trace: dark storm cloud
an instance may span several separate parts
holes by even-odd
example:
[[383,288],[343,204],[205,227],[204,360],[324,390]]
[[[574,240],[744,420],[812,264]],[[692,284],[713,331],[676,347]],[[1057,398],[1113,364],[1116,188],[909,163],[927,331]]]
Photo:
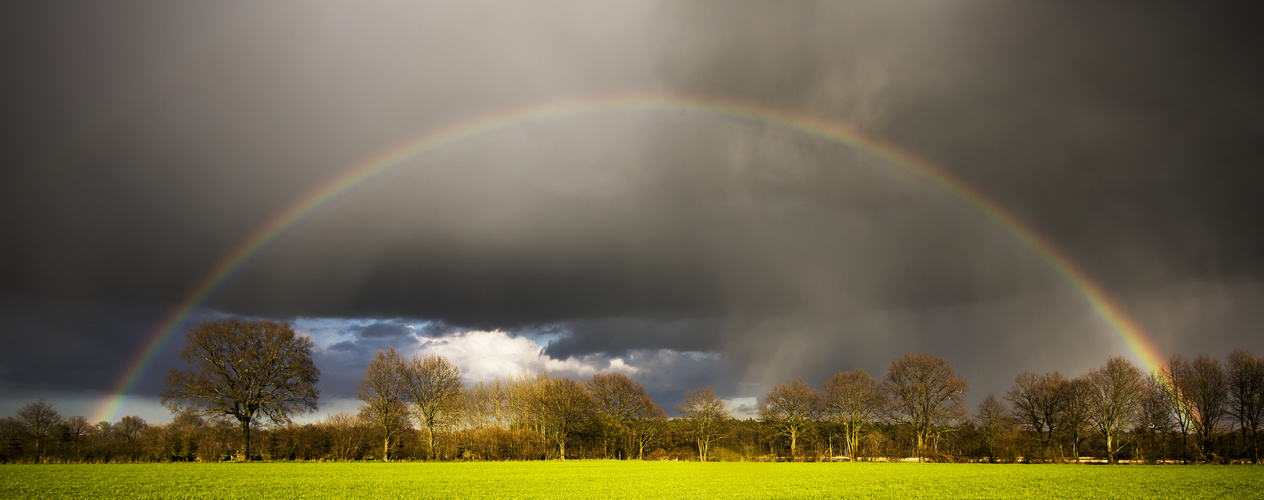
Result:
[[406,356],[417,344],[407,325],[387,322],[376,322],[366,325],[349,324],[344,321],[325,321],[330,324],[318,330],[309,328],[306,321],[300,320],[296,322],[296,331],[310,334],[314,344],[313,361],[321,371],[319,386],[322,396],[328,398],[347,399],[356,397],[355,388],[366,367],[378,351],[394,347]]
[[[7,7],[0,19],[0,54],[7,62],[0,122],[0,295],[7,296],[4,337],[16,353],[3,362],[5,383],[98,389],[167,312],[254,230],[350,166],[428,130],[549,98],[637,91],[743,100],[846,123],[927,158],[1027,221],[1094,277],[1171,352],[1233,347],[1264,348],[1251,328],[1264,308],[1264,206],[1264,98],[1254,17],[1230,8],[1148,2],[1138,7],[1042,2],[760,2],[566,3],[382,1],[351,4],[126,2],[66,9],[49,3]],[[676,113],[596,113],[511,127],[417,157],[326,204],[247,261],[204,305],[230,314],[303,319],[317,343],[323,395],[349,398],[365,364],[378,349],[454,337],[471,328],[541,339],[549,359],[600,364],[623,358],[661,394],[711,384],[725,396],[755,393],[796,375],[817,384],[835,370],[861,367],[880,377],[892,357],[914,349],[948,356],[980,391],[997,392],[1021,370],[1077,372],[1125,349],[1048,262],[980,211],[863,153],[764,124]]]
[[724,326],[714,321],[688,320],[669,322],[658,322],[642,318],[610,318],[598,320],[578,320],[564,324],[564,335],[547,343],[544,353],[557,358],[566,358],[574,355],[593,354],[598,353],[611,356],[625,356],[629,351],[641,349],[669,349],[677,351],[692,351],[711,352],[719,350],[724,344]]
[[350,332],[362,338],[396,338],[406,336],[412,333],[412,328],[408,325],[399,323],[387,322],[376,322],[366,326],[353,328]]
[[[675,3],[669,13],[687,24],[661,66],[676,86],[698,92],[740,96],[874,125],[868,128],[936,161],[1031,222],[1090,266],[1091,272],[1127,287],[1139,280],[1159,280],[1207,275],[1261,274],[1259,232],[1246,230],[1261,223],[1255,194],[1264,184],[1260,171],[1264,102],[1258,90],[1264,79],[1249,50],[1264,40],[1231,9],[1200,9],[1186,5],[1146,4],[1144,8],[1082,4],[965,2],[856,4],[808,1],[795,10],[765,2],[748,9],[723,9],[711,2]],[[855,109],[878,110],[873,121]]]
[[[144,349],[166,311],[158,307],[99,302],[34,300],[24,298],[0,297],[0,337],[5,339],[6,348],[0,350],[0,388],[26,390],[79,390],[106,391],[114,389]],[[163,378],[169,368],[184,368],[184,362],[177,357],[182,347],[183,335],[176,334],[177,340],[155,355],[137,385],[131,388],[136,394],[155,395],[163,386]],[[197,312],[185,324],[193,326],[207,319],[218,319],[223,316],[212,312]]]

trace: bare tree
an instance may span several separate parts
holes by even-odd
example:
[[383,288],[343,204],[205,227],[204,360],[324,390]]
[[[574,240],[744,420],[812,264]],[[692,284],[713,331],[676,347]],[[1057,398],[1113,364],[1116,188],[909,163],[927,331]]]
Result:
[[1106,449],[1110,463],[1116,463],[1116,453],[1122,445],[1119,441],[1127,426],[1132,423],[1140,407],[1143,388],[1143,374],[1133,364],[1122,357],[1116,356],[1110,358],[1104,367],[1093,370],[1086,376],[1089,390],[1087,399],[1090,419],[1096,428],[1106,440]]
[[819,393],[808,385],[799,377],[789,382],[773,387],[759,404],[760,419],[780,434],[790,440],[790,451],[792,460],[797,457],[797,443],[811,428],[815,421],[819,412],[821,398]]
[[107,421],[100,421],[95,424],[91,430],[91,434],[95,439],[104,440],[113,435],[113,424]]
[[889,395],[888,412],[893,419],[910,425],[914,430],[919,461],[923,460],[925,453],[924,448],[933,426],[946,424],[965,418],[964,399],[968,386],[966,380],[958,376],[946,359],[922,353],[906,353],[903,357],[893,360],[885,380],[885,386]]
[[685,393],[683,403],[677,406],[677,411],[681,414],[690,435],[697,444],[699,452],[699,459],[704,462],[709,459],[709,452],[712,445],[723,437],[723,433],[732,417],[722,402],[710,387],[703,387]]
[[353,460],[360,455],[365,439],[364,425],[358,415],[343,412],[328,416],[322,423],[329,440],[329,451],[330,457],[336,460]]
[[979,405],[974,419],[988,452],[988,462],[994,462],[996,454],[996,445],[1001,433],[1007,430],[1013,423],[1008,409],[990,393]]
[[187,333],[189,344],[180,355],[193,368],[181,371],[171,369],[166,378],[166,388],[162,393],[162,403],[177,412],[187,409],[208,417],[227,416],[235,418],[240,426],[243,444],[241,460],[250,460],[250,428],[257,419],[265,418],[276,424],[289,423],[291,414],[317,409],[319,371],[311,360],[313,344],[309,338],[297,336],[288,323],[279,324],[268,321],[245,322],[235,319],[223,321],[206,322]]
[[55,409],[53,404],[48,402],[41,397],[35,401],[27,404],[18,410],[17,415],[26,425],[26,430],[34,440],[37,455],[41,460],[47,447],[47,441],[54,428],[62,422],[63,418]]
[[81,447],[83,440],[91,430],[91,425],[84,416],[75,415],[65,420],[63,426],[66,437],[74,451],[76,459],[80,457]]
[[385,351],[379,350],[366,368],[364,373],[357,385],[357,396],[365,403],[361,408],[361,418],[382,431],[383,443],[382,460],[389,461],[390,442],[408,422],[409,415],[405,397],[408,389],[408,367],[392,346]]
[[1187,395],[1190,411],[1194,417],[1192,421],[1194,429],[1199,437],[1199,451],[1204,459],[1213,461],[1217,459],[1213,450],[1215,433],[1227,413],[1228,397],[1228,385],[1224,370],[1218,360],[1201,353],[1190,365],[1191,376],[1183,390]]
[[607,458],[611,458],[612,449],[629,430],[630,423],[649,406],[654,404],[643,386],[620,373],[610,374],[594,374],[586,386],[595,404],[596,415],[601,429],[603,454]]
[[1165,365],[1160,373],[1164,389],[1178,429],[1181,433],[1182,444],[1181,449],[1181,455],[1183,462],[1188,463],[1188,446],[1187,439],[1189,431],[1193,424],[1194,416],[1191,399],[1192,391],[1188,390],[1193,376],[1192,366],[1179,355],[1173,355]]
[[149,425],[144,419],[138,416],[132,415],[123,417],[113,427],[115,435],[122,439],[122,449],[129,459],[133,461],[137,460],[141,452],[139,444],[143,433],[148,429]]
[[515,449],[524,456],[543,457],[550,447],[545,438],[544,421],[542,417],[542,393],[549,379],[545,373],[531,375],[520,375],[512,377],[504,382],[504,408],[505,422],[510,429],[520,431],[519,435],[521,439],[515,440]]
[[662,440],[667,432],[668,414],[659,406],[647,397],[647,404],[642,406],[631,422],[629,428],[633,441],[637,447],[637,459],[644,459],[646,448],[652,446]]
[[539,405],[541,400],[539,394],[548,378],[544,373],[532,376],[523,375],[513,377],[506,381],[507,411],[507,419],[510,426],[530,429],[538,433],[543,434],[541,426]]
[[[1153,374],[1145,378],[1143,386],[1141,402],[1137,416],[1137,427],[1146,434],[1151,453],[1157,441],[1159,448],[1158,455],[1151,455],[1151,460],[1156,459],[1166,460],[1167,456],[1166,452],[1167,434],[1172,429],[1172,412],[1171,403],[1167,395],[1161,374]],[[1154,439],[1157,432],[1159,440]]]
[[458,367],[443,356],[431,354],[422,358],[418,355],[409,362],[406,373],[407,377],[407,397],[415,409],[415,416],[427,429],[430,453],[435,456],[436,445],[435,430],[443,414],[455,409],[461,391],[460,372]]
[[148,423],[142,417],[131,415],[122,417],[118,423],[113,427],[116,434],[123,439],[125,443],[129,448],[135,445],[144,430],[148,427]]
[[545,436],[557,446],[560,460],[566,460],[566,447],[573,434],[582,429],[590,423],[593,416],[593,403],[591,397],[581,384],[569,378],[548,378],[537,393],[539,413]]
[[207,426],[206,420],[194,413],[188,412],[181,412],[174,416],[170,428],[173,438],[176,442],[173,451],[173,455],[180,456],[188,461],[192,461],[197,455],[197,443],[199,436]]
[[1090,410],[1091,384],[1086,376],[1080,376],[1068,381],[1062,386],[1063,394],[1062,398],[1063,404],[1061,431],[1070,439],[1072,454],[1075,458],[1076,463],[1080,463],[1080,454],[1079,445],[1091,431],[1091,415]]
[[1230,402],[1230,413],[1238,422],[1242,442],[1241,453],[1243,457],[1251,457],[1253,462],[1259,463],[1258,432],[1261,422],[1264,418],[1264,358],[1255,356],[1243,349],[1235,349],[1227,356],[1227,372]]
[[825,384],[823,411],[828,418],[844,426],[844,433],[848,448],[848,455],[851,461],[856,461],[860,442],[860,435],[863,428],[878,417],[882,411],[885,398],[882,386],[866,372],[862,369],[857,369],[847,372],[836,372]]
[[1013,388],[1006,394],[1005,399],[1010,402],[1014,416],[1021,425],[1036,433],[1040,440],[1042,454],[1047,458],[1051,455],[1054,438],[1063,420],[1067,380],[1057,371],[1039,376],[1028,371],[1016,376]]
[[507,409],[507,385],[502,383],[498,378],[488,381],[481,381],[461,390],[460,397],[461,402],[459,410],[459,426],[465,428],[484,428],[488,427],[507,428],[509,424]]

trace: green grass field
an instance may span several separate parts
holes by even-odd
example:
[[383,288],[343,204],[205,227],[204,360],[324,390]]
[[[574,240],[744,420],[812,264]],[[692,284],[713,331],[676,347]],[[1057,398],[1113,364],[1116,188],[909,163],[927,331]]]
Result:
[[1115,466],[865,463],[733,463],[576,461],[568,462],[446,463],[314,463],[53,465],[0,465],[0,498],[576,498],[1132,498],[1260,498],[1264,493],[1264,466]]

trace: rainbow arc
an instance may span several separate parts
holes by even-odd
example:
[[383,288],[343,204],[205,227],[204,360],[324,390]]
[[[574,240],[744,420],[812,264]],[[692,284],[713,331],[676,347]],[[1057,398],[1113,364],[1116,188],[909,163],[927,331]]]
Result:
[[765,124],[855,149],[880,160],[882,164],[925,182],[975,210],[1025,244],[1062,276],[1090,305],[1147,371],[1156,372],[1162,365],[1163,355],[1142,329],[1110,296],[1060,249],[1016,215],[969,184],[911,152],[843,124],[807,114],[754,103],[724,99],[651,94],[633,94],[582,98],[538,103],[472,118],[424,133],[355,164],[277,213],[242,241],[181,299],[150,335],[113,386],[106,402],[98,410],[96,420],[114,421],[124,399],[189,316],[244,265],[274,241],[329,202],[380,175],[438,149],[512,127],[580,116],[610,113],[676,113],[716,119]]

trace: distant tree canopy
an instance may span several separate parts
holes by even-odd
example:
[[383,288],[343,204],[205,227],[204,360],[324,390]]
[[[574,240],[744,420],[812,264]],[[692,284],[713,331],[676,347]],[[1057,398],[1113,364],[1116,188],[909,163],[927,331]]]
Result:
[[175,413],[172,423],[155,425],[133,414],[114,422],[91,423],[82,416],[63,417],[49,401],[37,400],[0,420],[0,462],[73,462],[268,460],[524,460],[584,458],[725,461],[899,460],[1034,462],[1094,461],[1143,463],[1258,461],[1264,392],[1264,359],[1238,348],[1224,362],[1203,354],[1190,361],[1178,356],[1148,375],[1122,357],[1112,357],[1101,366],[1069,379],[1058,372],[1019,374],[1003,399],[989,393],[968,416],[962,403],[967,385],[945,358],[913,352],[894,359],[881,382],[859,369],[834,374],[819,388],[799,377],[771,387],[757,402],[758,418],[749,418],[754,409],[739,405],[745,420],[734,419],[727,402],[708,386],[686,392],[672,419],[631,375],[599,372],[584,381],[544,374],[526,374],[463,385],[459,366],[441,356],[423,353],[405,357],[392,347],[378,352],[366,367],[356,390],[363,403],[360,413],[337,413],[314,423],[296,424],[289,415],[316,408],[316,370],[310,359],[311,341],[276,323],[228,321],[204,324],[188,333],[190,344],[182,354],[190,369],[170,372],[164,401]]
[[313,345],[310,339],[297,336],[288,323],[279,324],[271,321],[244,321],[231,319],[204,323],[187,334],[189,344],[179,355],[191,366],[185,370],[169,370],[166,381],[166,388],[161,394],[162,402],[174,412],[191,411],[211,418],[226,416],[237,420],[241,429],[242,445],[241,460],[249,460],[251,456],[250,443],[251,425],[258,420],[265,419],[275,424],[288,424],[291,415],[317,409],[319,371],[311,359]]

